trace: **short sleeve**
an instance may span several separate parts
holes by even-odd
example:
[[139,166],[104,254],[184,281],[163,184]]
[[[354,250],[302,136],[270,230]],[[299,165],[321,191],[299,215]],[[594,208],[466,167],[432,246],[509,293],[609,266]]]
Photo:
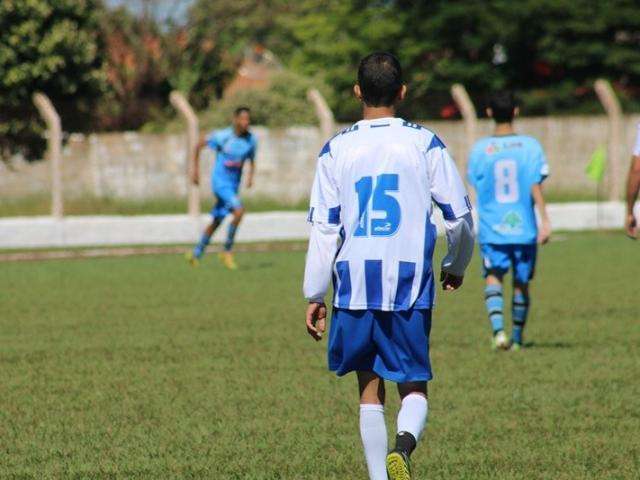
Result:
[[535,174],[535,183],[539,184],[543,183],[550,174],[550,171],[546,156],[542,147],[538,142],[536,142],[535,157],[535,163],[536,167]]
[[471,204],[461,177],[452,159],[443,143],[434,135],[426,153],[429,171],[430,172],[431,194],[433,200],[443,213],[443,217],[447,220],[453,220],[463,216],[471,211]]
[[640,156],[640,123],[638,126],[635,144],[633,150],[633,155],[636,156]]
[[315,177],[312,189],[308,219],[309,223],[316,223],[334,225],[338,225],[341,223],[340,216],[340,204],[338,187],[331,169],[333,161],[328,144],[323,149],[318,159]]

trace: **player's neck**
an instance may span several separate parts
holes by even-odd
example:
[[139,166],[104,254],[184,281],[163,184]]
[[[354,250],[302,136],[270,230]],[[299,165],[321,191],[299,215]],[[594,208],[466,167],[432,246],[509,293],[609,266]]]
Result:
[[515,131],[512,123],[497,123],[494,130],[494,135],[496,136],[500,136],[511,135],[515,134]]
[[363,120],[372,120],[382,118],[395,117],[395,108],[391,106],[377,107],[373,107],[364,105],[363,110]]

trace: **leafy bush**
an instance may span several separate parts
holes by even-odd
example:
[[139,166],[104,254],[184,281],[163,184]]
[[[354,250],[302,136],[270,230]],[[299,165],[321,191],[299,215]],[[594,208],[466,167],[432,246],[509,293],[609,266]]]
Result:
[[[272,127],[282,127],[296,125],[317,125],[317,119],[314,107],[307,98],[307,91],[311,88],[318,88],[329,102],[330,90],[324,84],[288,71],[282,71],[273,76],[270,85],[267,89],[252,89],[239,91],[231,96],[213,102],[208,109],[199,113],[200,127],[204,130],[223,127],[229,124],[234,110],[239,106],[248,106],[252,112],[252,120],[254,124]],[[183,127],[180,119],[176,118],[166,123],[159,121],[148,123],[143,130],[149,132],[174,132],[181,131]]]

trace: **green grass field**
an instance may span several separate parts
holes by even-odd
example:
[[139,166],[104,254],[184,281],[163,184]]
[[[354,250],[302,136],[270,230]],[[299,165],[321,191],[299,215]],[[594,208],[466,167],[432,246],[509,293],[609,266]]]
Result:
[[[199,269],[189,269],[178,255],[0,264],[0,478],[90,478],[155,479],[180,478],[245,479],[365,479],[366,473],[359,439],[357,394],[354,375],[339,379],[326,370],[325,343],[316,344],[307,336],[303,322],[304,302],[300,296],[304,253],[239,253],[240,272],[225,272],[211,255]],[[636,479],[640,477],[640,283],[640,246],[615,233],[565,235],[541,251],[527,340],[534,345],[519,353],[492,353],[476,257],[462,291],[440,296],[432,333],[432,357],[436,378],[430,385],[430,415],[425,437],[413,457],[417,479]],[[391,436],[399,401],[389,388],[387,416]]]

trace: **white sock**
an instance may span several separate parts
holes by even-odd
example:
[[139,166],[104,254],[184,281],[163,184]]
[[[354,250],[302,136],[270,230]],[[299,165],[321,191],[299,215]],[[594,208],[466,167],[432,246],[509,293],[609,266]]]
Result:
[[370,479],[373,480],[387,480],[386,461],[388,439],[384,415],[384,406],[377,404],[360,404],[360,431]]
[[404,397],[397,418],[397,427],[398,433],[403,431],[411,433],[415,437],[416,442],[419,440],[426,423],[428,414],[428,404],[427,400],[423,395],[416,393],[411,393]]

